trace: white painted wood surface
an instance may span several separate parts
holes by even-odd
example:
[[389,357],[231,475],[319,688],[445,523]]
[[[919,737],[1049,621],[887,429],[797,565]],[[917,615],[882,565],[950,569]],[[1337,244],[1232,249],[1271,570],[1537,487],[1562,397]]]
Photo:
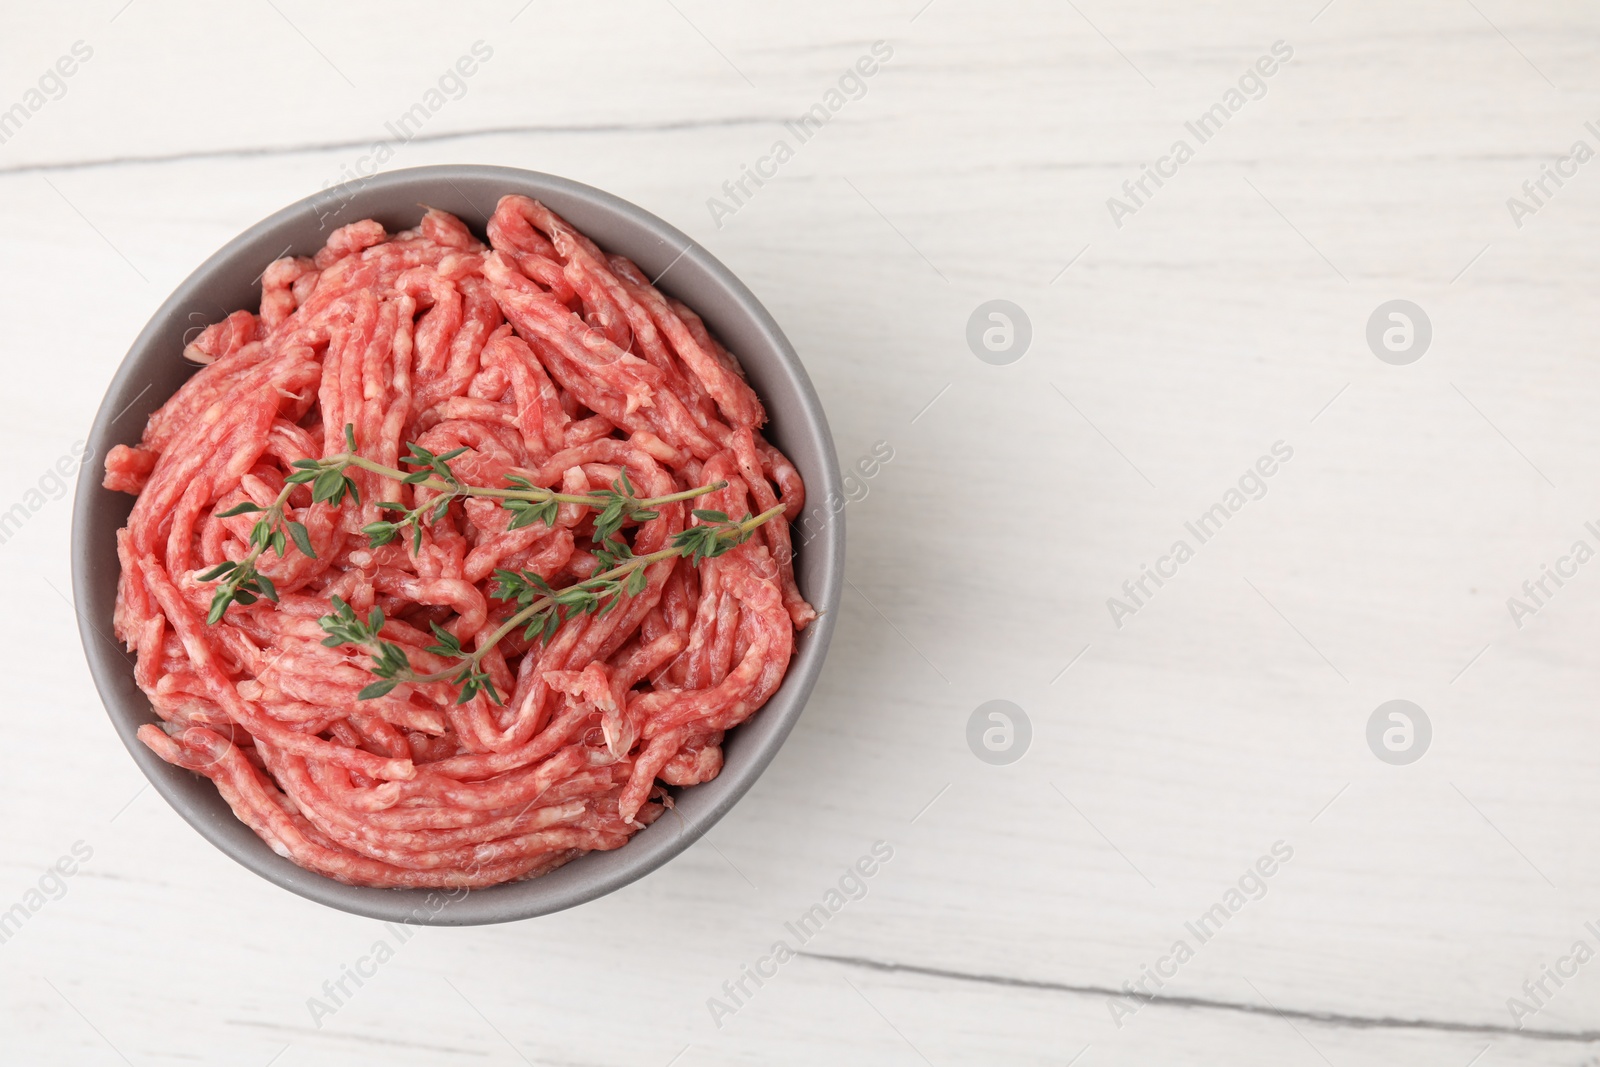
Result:
[[[1518,229],[1505,203],[1600,121],[1600,11],[1577,0],[1239,3],[829,3],[767,8],[715,0],[600,4],[193,4],[99,1],[10,9],[0,44],[0,109],[19,101],[78,40],[94,53],[0,148],[0,315],[8,415],[0,510],[24,502],[30,517],[0,545],[0,661],[10,682],[0,766],[0,905],[43,903],[0,948],[0,1059],[9,1064],[918,1064],[1590,1064],[1600,1052],[1600,962],[1585,963],[1518,1032],[1506,1002],[1600,923],[1600,731],[1594,716],[1600,563],[1586,565],[1519,629],[1505,603],[1600,520],[1600,370],[1594,360],[1600,163],[1585,164]],[[69,510],[47,471],[81,439],[120,354],[167,291],[234,232],[345,172],[479,39],[494,55],[387,165],[495,162],[562,173],[638,201],[706,243],[765,299],[808,362],[847,464],[887,440],[895,456],[849,509],[850,578],[833,656],[803,722],[759,786],[695,849],[638,885],[573,912],[504,928],[420,930],[320,1028],[306,1002],[391,933],[278,891],[214,852],[149,791],[108,727],[81,661],[67,593]],[[1280,440],[1294,458],[1121,629],[1105,604]],[[880,839],[895,857],[720,1029],[706,1006]],[[880,39],[893,58],[720,227],[706,205]],[[1119,229],[1106,206],[1280,40],[1294,56]],[[1408,367],[1380,363],[1363,340],[1368,315],[1395,297],[1420,303],[1434,324],[1431,349]],[[1366,747],[1367,717],[1394,697],[1426,708],[1434,739],[1419,763],[1390,767]],[[1014,365],[980,363],[963,339],[969,313],[993,297],[1025,308],[1034,340]],[[990,767],[967,750],[967,717],[991,698],[1016,702],[1033,724],[1025,759]],[[1294,857],[1205,945],[1185,930],[1279,840]],[[1155,1000],[1116,1025],[1107,997],[1184,937],[1197,949]],[[28,896],[78,841],[91,853],[57,900]]]

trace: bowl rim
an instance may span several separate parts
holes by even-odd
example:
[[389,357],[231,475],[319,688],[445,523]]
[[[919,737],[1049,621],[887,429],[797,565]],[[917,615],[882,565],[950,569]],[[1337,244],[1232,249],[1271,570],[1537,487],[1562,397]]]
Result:
[[[820,673],[833,632],[844,576],[844,515],[830,502],[844,499],[835,448],[821,403],[799,357],[772,316],[743,282],[705,248],[658,216],[613,194],[554,174],[491,165],[448,164],[394,170],[322,190],[270,214],[226,243],[186,277],[158,308],[124,355],[97,410],[87,442],[85,472],[75,490],[70,547],[74,601],[81,640],[95,686],[119,736],[150,783],[201,836],[242,866],[297,895],[349,913],[409,924],[454,926],[508,922],[557,912],[606,895],[647,875],[687,849],[733,807],[774,759],[801,713]],[[677,249],[671,263],[695,272],[698,283],[721,291],[717,316],[687,300],[706,319],[742,317],[760,342],[763,375],[784,380],[793,404],[783,414],[784,436],[810,443],[820,468],[807,475],[807,508],[829,501],[821,529],[803,545],[803,558],[818,574],[811,595],[819,616],[806,630],[782,684],[760,711],[764,731],[748,759],[729,760],[717,778],[679,793],[679,820],[668,814],[617,850],[587,853],[547,876],[476,890],[379,889],[346,885],[282,858],[232,814],[208,779],[165,762],[135,737],[139,724],[159,721],[132,680],[132,661],[108,631],[96,626],[94,602],[107,578],[103,557],[95,554],[95,523],[107,522],[106,509],[133,497],[104,489],[96,473],[112,445],[137,443],[148,415],[171,396],[127,398],[140,371],[159,356],[160,336],[173,328],[173,317],[196,304],[215,279],[242,265],[265,266],[261,248],[304,222],[307,211],[343,223],[369,217],[362,201],[421,186],[486,180],[544,201],[560,215],[579,210],[604,214],[639,240],[640,248],[610,246],[651,270],[647,261]],[[628,852],[671,819],[678,832],[652,835],[650,847]],[[581,863],[608,856],[586,878]],[[113,559],[109,581],[121,573]]]

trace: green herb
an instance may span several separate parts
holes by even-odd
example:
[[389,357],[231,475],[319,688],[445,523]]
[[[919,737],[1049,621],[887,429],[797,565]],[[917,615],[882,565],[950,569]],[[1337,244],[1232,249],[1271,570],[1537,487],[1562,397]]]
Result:
[[[374,548],[388,543],[408,527],[412,533],[413,551],[420,551],[423,526],[435,524],[446,515],[453,501],[468,497],[493,497],[513,515],[507,529],[518,529],[540,522],[553,530],[561,503],[576,504],[598,510],[594,521],[596,540],[607,540],[626,522],[642,523],[659,517],[654,507],[677,500],[686,500],[725,487],[724,481],[680,493],[642,500],[637,496],[625,471],[606,489],[587,494],[563,494],[534,485],[522,476],[507,474],[508,487],[496,489],[465,484],[449,466],[449,461],[468,450],[463,447],[438,455],[412,442],[402,463],[419,468],[408,474],[386,469],[382,472],[400,476],[400,482],[437,490],[440,495],[410,508],[400,502],[382,501],[376,505],[381,510],[400,513],[398,518],[379,520],[362,527]],[[362,463],[368,469],[376,469],[372,464]]]
[[497,570],[493,595],[518,607],[474,651],[466,652],[452,634],[435,624],[432,629],[439,643],[425,649],[432,654],[456,660],[455,666],[422,675],[413,670],[400,647],[378,638],[384,620],[377,608],[364,625],[341,599],[334,598],[335,613],[318,621],[330,635],[325,645],[355,644],[373,652],[371,672],[381,680],[361,690],[360,700],[383,695],[402,682],[421,684],[449,681],[461,688],[456,703],[463,703],[482,690],[497,704],[501,700],[481,665],[484,655],[512,631],[522,627],[525,640],[548,642],[566,620],[585,613],[603,617],[626,596],[638,595],[647,587],[647,566],[665,559],[685,558],[694,563],[719,556],[750,538],[759,526],[782,513],[782,503],[758,515],[733,522],[722,512],[698,510],[693,513],[700,522],[676,534],[668,548],[637,556],[622,538],[614,536],[596,543],[597,572],[586,580],[554,590],[542,576],[530,571]]
[[306,557],[316,558],[305,525],[285,519],[288,499],[295,486],[309,483],[313,501],[339,507],[347,495],[359,506],[361,496],[348,468],[364,469],[407,484],[436,491],[441,495],[410,508],[400,502],[378,501],[378,509],[401,513],[398,519],[379,520],[362,527],[372,548],[388,544],[403,530],[411,528],[413,552],[420,551],[424,524],[433,525],[446,515],[453,500],[469,497],[491,498],[512,513],[511,530],[540,522],[553,529],[561,503],[596,509],[596,540],[605,542],[627,522],[642,522],[659,517],[654,508],[666,503],[689,500],[726,487],[725,480],[655,498],[639,499],[624,472],[609,489],[587,494],[566,494],[536,486],[521,476],[507,475],[508,486],[499,488],[474,486],[460,480],[448,463],[468,450],[462,447],[438,455],[413,442],[401,462],[417,469],[407,472],[358,455],[353,424],[345,424],[346,451],[319,459],[299,459],[273,504],[264,507],[247,501],[218,514],[218,518],[261,512],[251,532],[248,552],[238,561],[224,562],[200,575],[198,581],[220,581],[209,608],[208,623],[218,623],[231,603],[249,605],[262,598],[277,602],[277,593],[270,580],[254,567],[261,554],[270,547],[282,558],[290,539]]
[[350,605],[335,594],[331,599],[335,612],[319,619],[319,625],[330,635],[321,643],[333,649],[349,643],[372,648],[374,662],[370,672],[380,679],[364,687],[357,696],[364,701],[385,695],[399,683],[399,674],[411,672],[410,660],[399,645],[378,639],[385,622],[381,608],[374,607],[365,622],[359,619]]
[[272,504],[265,507],[246,501],[217,514],[224,518],[250,513],[261,513],[249,535],[249,549],[239,561],[227,561],[198,575],[200,581],[219,581],[207,615],[208,624],[220,621],[231,603],[251,604],[263,598],[277,603],[278,596],[271,580],[257,570],[256,561],[270,547],[281,558],[285,555],[287,543],[291,538],[298,549],[309,558],[316,558],[306,527],[298,521],[284,521],[289,496],[296,485],[311,481],[313,502],[326,502],[336,507],[347,492],[359,503],[359,494],[353,481],[338,471],[320,468],[315,460],[300,460]]

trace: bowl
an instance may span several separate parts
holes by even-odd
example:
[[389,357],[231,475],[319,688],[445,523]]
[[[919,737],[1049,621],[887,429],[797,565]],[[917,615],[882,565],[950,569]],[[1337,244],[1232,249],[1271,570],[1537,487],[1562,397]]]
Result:
[[[86,442],[95,463],[78,481],[71,538],[74,595],[87,662],[113,725],[144,774],[175,810],[209,842],[248,869],[291,892],[338,909],[383,920],[435,925],[470,925],[519,920],[576,906],[636,881],[688,848],[748,791],[792,730],[819,675],[832,631],[843,580],[844,518],[825,505],[844,500],[833,443],[820,402],[794,349],[752,292],[704,248],[651,213],[608,193],[561,177],[502,167],[450,164],[394,171],[325,190],[279,211],[245,231],[208,259],[164,302],[134,342],[107,390]],[[725,767],[707,783],[674,791],[677,816],[669,812],[615,851],[589,853],[542,877],[475,890],[378,889],[345,885],[281,858],[236,817],[209,780],[165,762],[135,738],[138,727],[158,720],[133,676],[133,661],[111,634],[111,621],[119,572],[114,535],[126,522],[134,497],[102,488],[99,464],[115,444],[136,444],[147,420],[196,368],[181,357],[186,338],[235,309],[258,307],[262,269],[284,254],[314,254],[334,228],[370,217],[392,232],[417,225],[427,205],[456,214],[482,238],[485,224],[501,196],[514,192],[540,200],[602,246],[631,259],[667,293],[690,305],[740,361],[770,414],[765,434],[792,459],[807,483],[807,514],[821,517],[821,529],[796,549],[797,584],[820,615],[797,639],[795,655],[781,687],[763,708],[725,738]]]

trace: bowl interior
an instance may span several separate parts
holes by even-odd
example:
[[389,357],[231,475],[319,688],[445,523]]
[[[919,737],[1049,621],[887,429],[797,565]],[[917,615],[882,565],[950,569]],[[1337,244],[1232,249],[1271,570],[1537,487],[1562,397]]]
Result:
[[[282,210],[246,231],[206,261],[164,303],[138,337],[108,388],[88,439],[90,462],[77,486],[72,535],[74,593],[82,638],[92,675],[121,739],[157,790],[206,838],[244,866],[293,892],[336,908],[381,919],[440,925],[464,925],[508,921],[553,912],[593,899],[645,875],[691,845],[749,789],[791,730],[817,677],[831,634],[843,577],[843,517],[828,505],[843,500],[834,448],[821,406],[801,363],[777,325],[747,288],[703,248],[653,215],[608,193],[559,177],[507,168],[461,165],[395,171],[325,191]],[[468,892],[375,889],[343,885],[279,857],[233,814],[209,780],[163,762],[135,738],[138,726],[158,720],[133,679],[133,657],[112,637],[110,625],[119,573],[114,534],[125,523],[134,498],[100,487],[100,465],[111,446],[137,443],[146,421],[196,369],[180,357],[186,338],[237,309],[259,307],[261,273],[272,260],[288,254],[308,255],[322,247],[333,228],[372,217],[392,232],[416,225],[427,206],[450,211],[480,236],[500,196],[517,192],[541,200],[607,250],[626,255],[671,295],[693,307],[742,364],[770,414],[765,433],[795,464],[806,481],[813,534],[807,541],[796,527],[796,581],[820,615],[799,638],[786,680],[764,708],[725,738],[725,768],[713,781],[676,792],[676,808],[615,851],[588,854],[541,878]]]

